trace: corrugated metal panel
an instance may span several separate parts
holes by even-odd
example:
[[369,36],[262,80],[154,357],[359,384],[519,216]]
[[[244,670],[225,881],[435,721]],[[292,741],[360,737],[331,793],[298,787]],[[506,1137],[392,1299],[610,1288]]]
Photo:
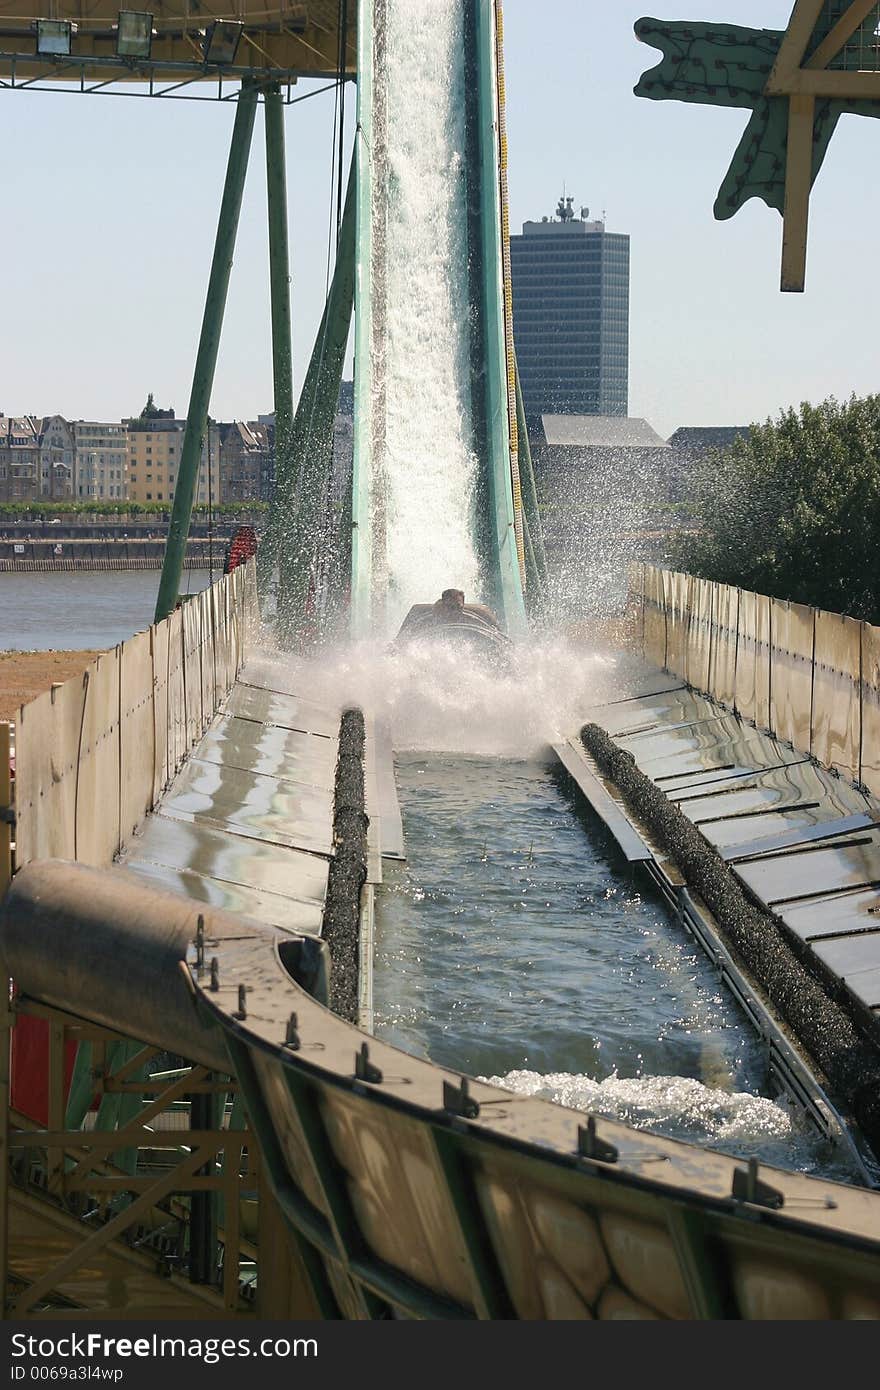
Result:
[[735,675],[735,709],[746,720],[756,722],[756,675],[757,639],[758,624],[757,609],[757,595],[750,591],[740,589],[737,616],[736,666]]
[[199,874],[192,869],[178,868],[126,858],[126,867],[157,886],[177,893],[195,902],[238,914],[284,931],[320,936],[323,923],[323,906],[265,892],[248,885],[233,884]]
[[335,712],[328,711],[326,707],[308,702],[291,695],[249,685],[240,680],[231,691],[226,702],[226,713],[283,728],[302,731],[334,738],[338,733],[339,719]]
[[599,724],[615,737],[626,738],[662,725],[663,729],[682,724],[690,724],[709,717],[714,718],[720,712],[706,699],[682,686],[674,689],[592,708],[589,712],[591,721]]
[[121,715],[120,738],[121,768],[120,824],[120,840],[123,844],[141,823],[153,803],[154,757],[153,672],[151,635],[150,630],[137,634],[120,648]]
[[76,815],[76,859],[100,867],[111,863],[120,846],[120,647],[101,655],[89,669],[80,744]]
[[191,599],[182,605],[182,635],[184,659],[184,687],[187,747],[192,747],[200,737],[203,729],[202,716],[202,690],[200,645],[201,637],[200,610],[197,603]]
[[200,668],[203,729],[209,724],[218,702],[216,692],[215,669],[215,660],[213,640],[211,601],[209,591],[203,590],[194,602],[198,604],[200,637]]
[[715,623],[712,648],[711,677],[709,693],[722,703],[732,707],[735,701],[736,689],[736,650],[739,596],[739,591],[729,586],[717,584],[715,588]]
[[156,801],[170,778],[169,763],[168,706],[169,625],[167,619],[150,629],[152,646],[153,680],[153,740],[154,754],[152,803]]
[[771,603],[772,665],[771,694],[771,730],[780,738],[805,751],[810,752],[813,644],[814,638],[814,609],[773,599]]
[[862,678],[860,780],[874,795],[880,795],[880,628],[864,623],[861,628],[861,660]]
[[32,860],[48,858],[74,859],[76,855],[77,774],[85,697],[86,673],[81,677],[73,678],[21,708],[16,723],[16,865],[19,869]]
[[714,586],[708,581],[692,577],[690,588],[690,621],[687,658],[687,679],[689,684],[699,691],[708,691],[709,684],[714,594]]
[[168,754],[167,770],[169,779],[180,764],[188,748],[186,724],[186,708],[184,682],[184,666],[182,633],[183,623],[181,610],[177,609],[168,618],[167,678]]
[[815,647],[810,752],[824,765],[835,769],[851,779],[859,779],[861,721],[860,704],[861,624],[850,618],[817,610],[815,617]]
[[747,864],[737,866],[735,872],[768,906],[852,888],[864,888],[880,883],[880,834],[876,832],[858,832],[839,845],[833,844],[802,851],[796,850],[763,857]]

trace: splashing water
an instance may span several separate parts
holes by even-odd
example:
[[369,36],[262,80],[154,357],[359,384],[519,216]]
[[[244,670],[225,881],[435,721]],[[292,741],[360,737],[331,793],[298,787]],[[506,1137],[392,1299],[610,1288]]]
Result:
[[[328,650],[303,666],[303,690],[309,689],[312,698],[339,705],[357,703],[367,714],[388,720],[396,750],[428,750],[497,757],[528,757],[542,754],[548,745],[576,731],[592,705],[618,697],[627,679],[627,658],[590,651],[561,637],[548,637],[514,649],[510,671],[502,675],[479,666],[468,652],[441,641],[420,642],[397,654],[368,641]],[[288,668],[291,658],[280,658]]]
[[471,599],[480,597],[479,566],[473,540],[474,500],[477,472],[471,415],[470,352],[466,190],[463,8],[459,0],[389,0],[386,13],[385,85],[377,93],[386,134],[384,150],[375,150],[376,166],[373,219],[385,280],[383,351],[373,357],[378,388],[385,393],[384,446],[376,465],[384,477],[389,619],[395,626],[412,603],[433,600],[448,586],[463,588]]
[[570,1108],[597,1113],[647,1131],[657,1131],[677,1138],[696,1139],[714,1146],[735,1145],[739,1150],[771,1141],[791,1141],[795,1130],[791,1112],[781,1103],[754,1094],[711,1087],[694,1078],[657,1075],[622,1079],[616,1073],[599,1081],[588,1076],[565,1073],[540,1074],[529,1070],[514,1070],[503,1076],[481,1078],[520,1095],[555,1101]]

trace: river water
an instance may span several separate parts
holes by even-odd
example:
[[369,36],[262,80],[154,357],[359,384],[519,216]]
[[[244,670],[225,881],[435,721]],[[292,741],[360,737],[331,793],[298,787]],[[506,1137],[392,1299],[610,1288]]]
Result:
[[[150,625],[153,619],[160,574],[158,570],[145,571],[93,572],[53,572],[0,575],[0,650],[65,650],[110,648]],[[181,585],[183,592],[195,593],[208,586],[208,570],[185,570]]]

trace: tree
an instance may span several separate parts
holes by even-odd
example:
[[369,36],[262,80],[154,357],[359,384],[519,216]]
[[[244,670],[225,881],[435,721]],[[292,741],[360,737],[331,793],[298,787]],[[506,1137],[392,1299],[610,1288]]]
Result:
[[699,530],[678,540],[672,563],[699,576],[878,623],[880,619],[880,571],[876,562],[880,531],[880,395],[839,403],[833,397],[817,405],[805,404],[755,427],[727,450],[709,455],[692,479],[691,504]]

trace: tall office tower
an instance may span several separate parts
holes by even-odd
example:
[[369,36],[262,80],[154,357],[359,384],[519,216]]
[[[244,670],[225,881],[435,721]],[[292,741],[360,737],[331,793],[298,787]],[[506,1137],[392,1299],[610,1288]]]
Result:
[[542,414],[628,415],[629,236],[606,232],[604,220],[589,221],[589,210],[582,207],[578,218],[573,211],[573,198],[562,196],[554,217],[524,224],[522,236],[511,236],[514,335],[526,413],[531,419]]

